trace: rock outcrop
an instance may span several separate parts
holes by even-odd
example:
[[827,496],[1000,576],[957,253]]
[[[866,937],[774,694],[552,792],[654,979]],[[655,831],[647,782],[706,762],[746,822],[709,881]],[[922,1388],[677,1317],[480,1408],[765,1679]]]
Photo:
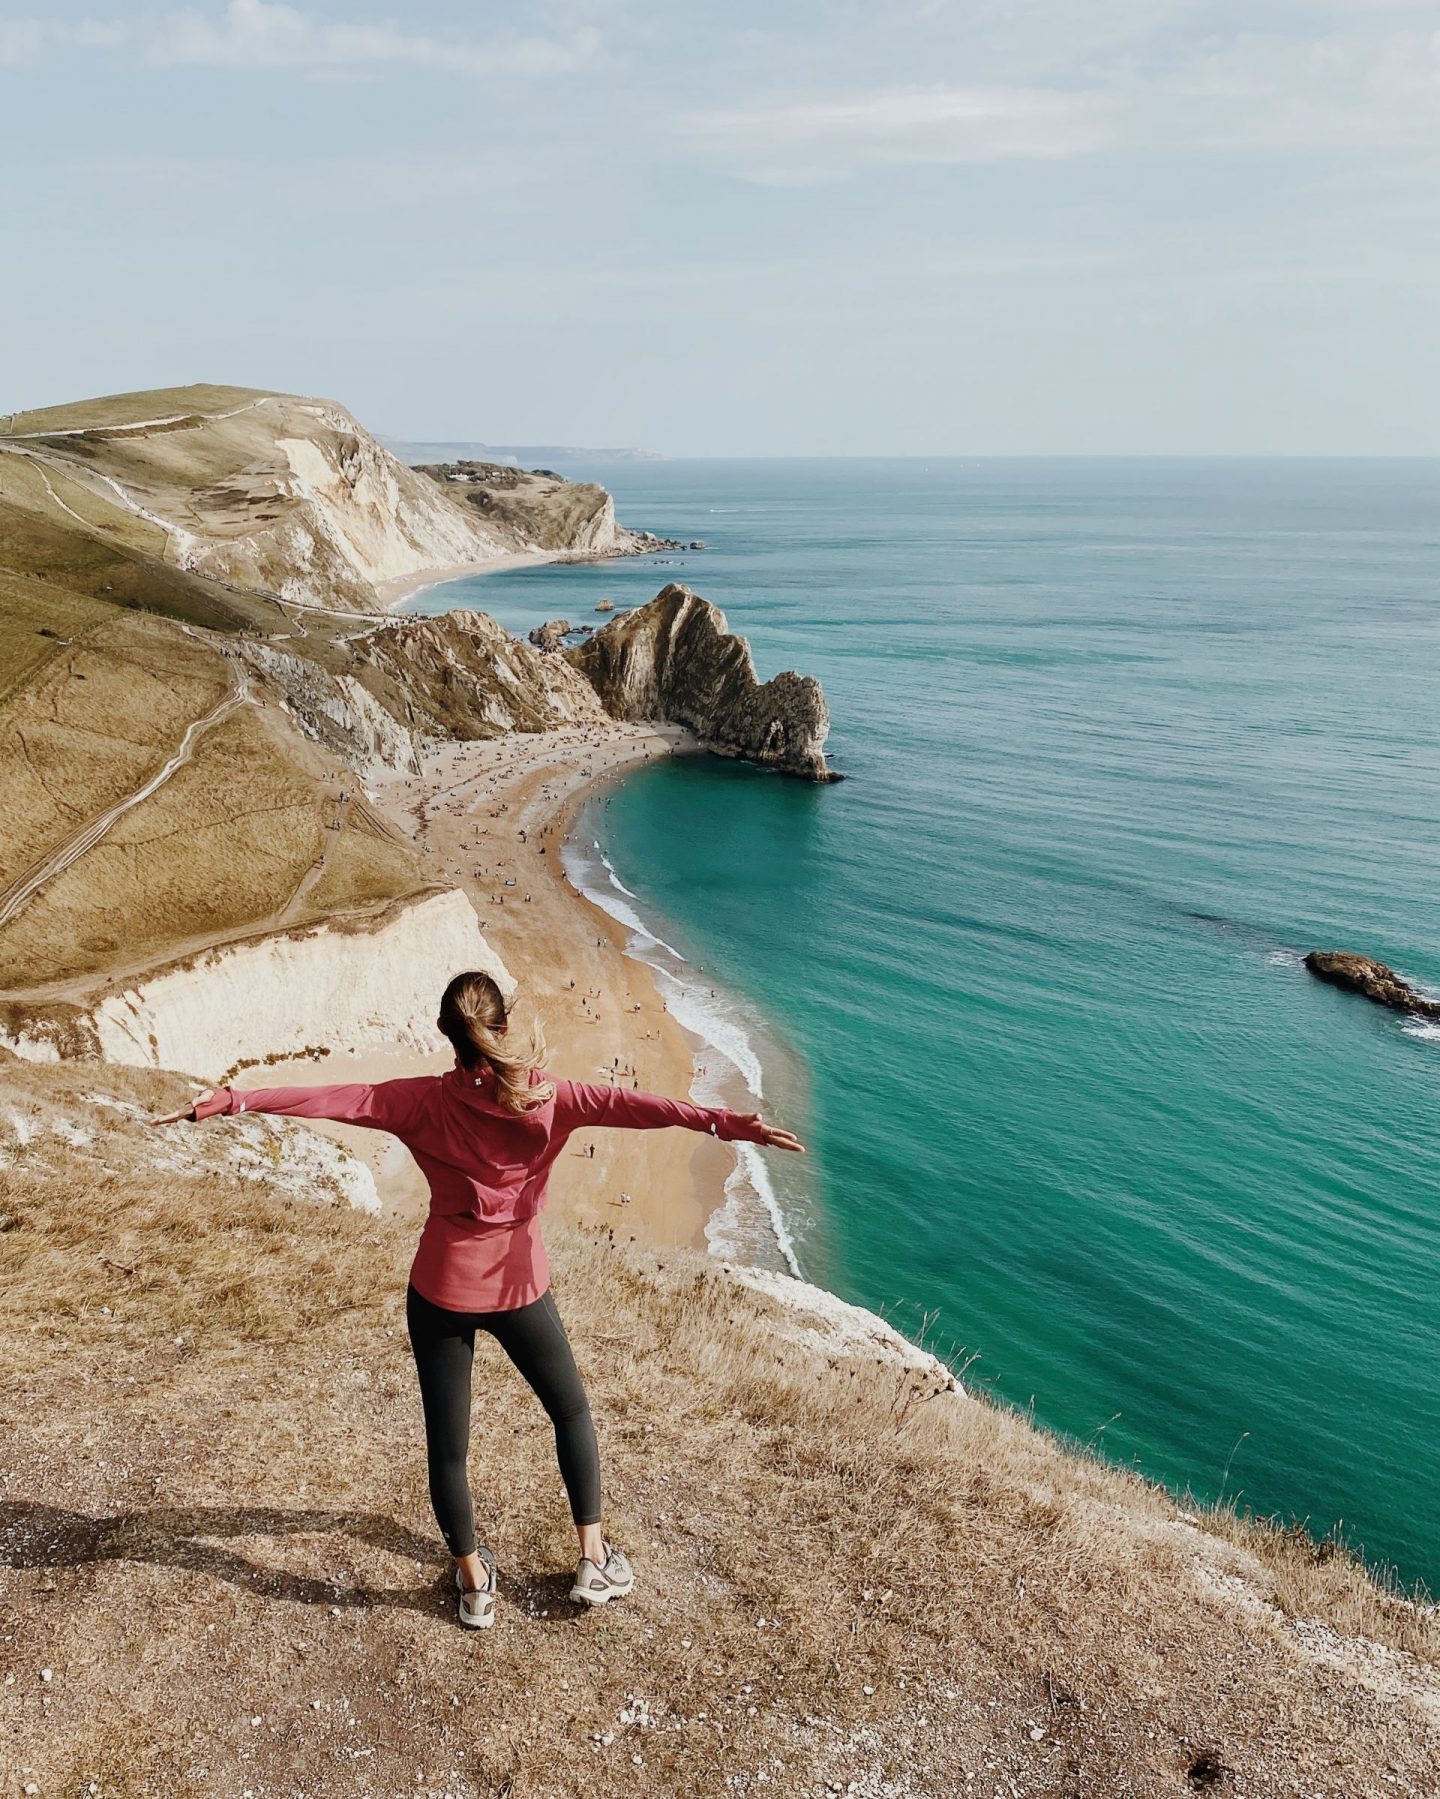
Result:
[[545,653],[555,653],[563,647],[565,637],[571,634],[573,628],[568,620],[559,619],[550,621],[531,630],[528,635],[529,643]]
[[1307,969],[1320,980],[1361,996],[1380,1006],[1430,1020],[1440,1020],[1440,1002],[1426,998],[1387,965],[1352,952],[1312,951],[1304,958]]
[[617,523],[612,496],[599,484],[568,481],[550,469],[522,469],[512,465],[466,460],[453,463],[420,465],[416,472],[427,476],[475,512],[482,529],[516,553],[541,552],[580,559],[640,555],[685,547],[680,540],[662,538],[650,532],[629,530]]
[[414,472],[429,479],[468,510],[481,531],[513,552],[558,552],[587,557],[626,553],[630,536],[616,521],[612,496],[596,483],[572,483],[550,470],[525,470],[503,464],[463,461],[453,464],[423,465]]
[[272,691],[309,737],[368,777],[412,767],[417,749],[429,741],[486,739],[514,731],[540,731],[565,725],[606,723],[609,719],[593,687],[566,659],[520,642],[488,615],[458,610],[433,616],[399,615],[348,641],[341,652],[316,647],[308,654],[254,640],[242,642],[236,652],[256,674],[262,696]]
[[840,778],[827,765],[823,748],[830,724],[822,689],[813,678],[787,672],[760,684],[747,641],[729,632],[723,613],[681,583],[668,585],[649,604],[617,617],[582,645],[565,651],[565,659],[591,682],[610,716],[629,721],[653,720],[684,724],[716,753],[746,759],[818,782]]

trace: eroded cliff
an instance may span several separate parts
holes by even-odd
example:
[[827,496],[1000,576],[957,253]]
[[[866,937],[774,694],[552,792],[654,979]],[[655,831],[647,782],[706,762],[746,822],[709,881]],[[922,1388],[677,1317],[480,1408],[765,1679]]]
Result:
[[662,720],[685,725],[716,753],[740,757],[815,781],[837,780],[823,753],[830,719],[821,686],[813,678],[786,671],[761,684],[747,641],[729,632],[723,613],[683,584],[671,583],[644,607],[619,615],[582,645],[564,651],[566,660],[588,678],[609,715],[624,720]]
[[116,396],[13,417],[0,435],[0,457],[12,475],[13,496],[47,515],[67,515],[89,529],[242,592],[277,595],[296,607],[363,612],[381,610],[396,588],[438,570],[534,550],[587,555],[623,553],[639,541],[617,524],[611,496],[597,486],[497,467],[484,483],[433,477],[396,459],[344,408],[329,400],[241,389],[195,387]]
[[[155,995],[155,1019],[171,1006],[163,972],[208,956],[255,944],[427,904],[434,885],[414,844],[369,804],[362,783],[414,768],[437,743],[641,719],[682,723],[714,750],[824,780],[827,715],[818,685],[794,674],[758,683],[747,647],[708,603],[679,586],[615,621],[580,652],[519,642],[492,618],[465,610],[431,617],[380,611],[383,585],[443,559],[515,546],[527,492],[541,482],[551,533],[594,552],[619,541],[608,497],[542,476],[514,476],[507,545],[483,533],[471,509],[392,457],[331,404],[231,389],[188,389],[124,396],[12,419],[0,442],[0,988],[6,1035],[36,1052],[117,1054],[120,1026],[100,1004],[107,988]],[[164,1044],[168,1030],[149,1020],[140,1037]]]

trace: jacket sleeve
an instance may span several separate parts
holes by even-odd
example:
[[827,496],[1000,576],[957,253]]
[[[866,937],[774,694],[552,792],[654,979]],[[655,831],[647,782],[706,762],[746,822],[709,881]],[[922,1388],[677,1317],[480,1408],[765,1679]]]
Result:
[[606,1084],[589,1084],[556,1080],[555,1129],[565,1135],[585,1125],[646,1130],[674,1126],[711,1134],[725,1141],[761,1141],[759,1129],[739,1113],[723,1108],[708,1108],[654,1094],[640,1092]]
[[425,1090],[434,1084],[431,1076],[377,1083],[242,1090],[221,1086],[195,1102],[195,1119],[253,1111],[347,1123],[387,1131],[402,1137],[419,1114]]

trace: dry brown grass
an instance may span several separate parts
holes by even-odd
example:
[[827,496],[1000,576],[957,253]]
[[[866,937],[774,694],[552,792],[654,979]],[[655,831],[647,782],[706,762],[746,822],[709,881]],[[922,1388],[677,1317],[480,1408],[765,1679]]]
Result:
[[[636,1557],[641,1584],[626,1606],[577,1618],[565,1599],[570,1546],[545,1419],[495,1353],[479,1357],[472,1484],[503,1570],[498,1628],[479,1640],[458,1631],[424,1492],[422,1446],[400,1305],[413,1226],[351,1214],[329,1194],[286,1189],[283,1146],[259,1120],[149,1136],[122,1106],[161,1105],[185,1089],[173,1077],[99,1068],[36,1069],[1,1061],[0,1276],[4,1280],[5,1440],[0,1476],[0,1658],[16,1677],[0,1699],[0,1768],[31,1769],[42,1794],[244,1794],[578,1795],[853,1791],[871,1798],[949,1794],[1424,1793],[1431,1776],[1436,1689],[1408,1656],[1287,1622],[1276,1600],[1323,1621],[1364,1620],[1375,1638],[1435,1654],[1434,1631],[1335,1561],[1304,1582],[1291,1545],[1259,1531],[1234,1544],[1184,1521],[1163,1494],[1056,1446],[1021,1420],[884,1360],[818,1357],[776,1331],[773,1305],[701,1258],[550,1228],[558,1294],[590,1385],[605,1454],[611,1529]],[[1205,1753],[1236,1773],[1204,1785]]]
[[[283,913],[323,855],[324,867],[283,922],[298,925],[340,910],[376,905],[415,892],[425,883],[413,850],[378,828],[368,809],[336,805],[345,780],[278,712],[242,705],[196,740],[193,758],[152,795],[122,815],[97,845],[46,884],[0,933],[0,987],[14,991],[163,961],[194,949],[198,940],[228,941]],[[147,772],[163,757],[151,750]],[[342,829],[327,828],[338,816]]]
[[212,384],[195,384],[178,388],[149,390],[99,397],[0,417],[0,431],[7,434],[82,429],[107,429],[173,415],[207,415],[231,409],[263,396],[268,391]]
[[41,638],[52,653],[0,714],[0,883],[13,879],[43,854],[64,841],[75,828],[128,795],[176,749],[188,724],[222,699],[233,678],[222,658],[155,620],[107,610],[67,645]]

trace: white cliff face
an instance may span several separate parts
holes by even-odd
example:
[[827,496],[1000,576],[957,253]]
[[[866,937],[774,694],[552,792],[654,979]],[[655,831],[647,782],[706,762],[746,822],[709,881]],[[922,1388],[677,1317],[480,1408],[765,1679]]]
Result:
[[433,1025],[440,995],[452,975],[471,968],[492,974],[508,997],[516,983],[480,932],[476,912],[462,892],[448,890],[389,912],[371,928],[329,925],[216,950],[197,960],[112,992],[56,1032],[36,1024],[3,1041],[16,1053],[36,1061],[87,1053],[122,1064],[191,1071],[217,1082],[246,1063],[302,1057],[316,1052],[406,1048],[429,1053],[444,1046]]
[[875,1313],[841,1300],[836,1295],[790,1276],[755,1268],[736,1266],[727,1270],[736,1281],[779,1302],[773,1319],[778,1333],[826,1358],[850,1357],[891,1362],[927,1377],[944,1390],[959,1390],[959,1383],[950,1367],[903,1335]]
[[600,555],[609,554],[626,547],[631,540],[631,534],[622,532],[616,521],[613,498],[607,491],[601,504],[590,518],[576,530],[573,546],[575,553]]
[[254,489],[248,527],[194,539],[186,547],[183,562],[193,571],[247,587],[265,589],[302,604],[369,610],[379,608],[378,586],[421,576],[435,569],[503,555],[509,548],[472,513],[454,502],[437,484],[398,461],[341,408],[318,403],[291,402],[284,414],[285,434],[270,439],[266,469],[246,471]]
[[244,642],[234,651],[278,697],[279,701],[308,737],[355,769],[367,783],[401,772],[412,772],[417,764],[416,734],[382,705],[352,674],[333,674],[320,663],[262,642]]

